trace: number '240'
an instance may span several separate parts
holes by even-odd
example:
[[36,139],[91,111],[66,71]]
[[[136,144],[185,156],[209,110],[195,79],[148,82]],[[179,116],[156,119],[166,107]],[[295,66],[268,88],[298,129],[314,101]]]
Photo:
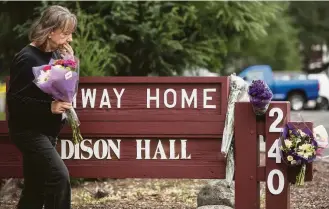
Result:
[[[284,176],[282,172],[283,171],[281,171],[277,169],[274,169],[269,172],[267,179],[267,186],[271,194],[276,195],[277,195],[281,194],[284,188],[285,182]],[[270,126],[269,128],[269,132],[272,133],[281,133],[283,129],[278,127],[278,126],[281,122],[283,118],[283,112],[281,108],[275,107],[276,108],[272,108],[269,112],[269,117],[274,117],[276,112],[277,113],[277,117]],[[279,146],[278,141],[279,143],[279,139],[276,139],[274,143],[272,145],[267,154],[268,158],[274,158],[276,159],[276,163],[281,163],[281,158]],[[277,175],[279,179],[279,183],[278,188],[275,189],[273,185],[273,181],[274,175]]]

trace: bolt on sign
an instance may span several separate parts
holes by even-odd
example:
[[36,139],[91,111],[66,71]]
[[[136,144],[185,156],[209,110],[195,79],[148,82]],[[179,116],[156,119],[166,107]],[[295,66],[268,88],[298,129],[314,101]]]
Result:
[[[207,179],[225,179],[226,158],[221,154],[221,143],[225,122],[229,92],[228,77],[81,77],[78,92],[73,104],[81,122],[81,130],[84,140],[78,144],[73,144],[70,139],[71,135],[70,128],[65,127],[61,134],[56,148],[67,166],[72,177],[93,178],[174,178]],[[289,209],[289,183],[293,177],[289,177],[294,171],[289,170],[281,161],[275,140],[279,137],[285,114],[289,116],[289,104],[284,102],[272,102],[266,116],[262,117],[256,117],[252,110],[251,104],[247,102],[238,102],[235,108],[235,160],[236,164],[235,177],[235,209],[260,209],[259,184],[262,180],[267,182],[266,203],[266,209]],[[19,152],[10,141],[8,134],[7,121],[0,121],[0,178],[22,178],[22,158]],[[267,157],[265,166],[259,165],[259,135],[263,135],[266,140]],[[308,172],[306,180],[312,180],[312,172]]]

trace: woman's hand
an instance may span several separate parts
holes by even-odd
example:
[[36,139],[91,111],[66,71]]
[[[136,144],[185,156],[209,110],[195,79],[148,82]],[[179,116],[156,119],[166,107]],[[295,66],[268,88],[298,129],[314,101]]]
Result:
[[67,55],[74,56],[74,52],[71,46],[67,43],[63,44],[60,48],[60,50],[62,57],[63,57]]
[[64,112],[72,107],[72,104],[67,102],[55,101],[53,101],[51,105],[51,112],[54,114],[60,114],[64,113]]

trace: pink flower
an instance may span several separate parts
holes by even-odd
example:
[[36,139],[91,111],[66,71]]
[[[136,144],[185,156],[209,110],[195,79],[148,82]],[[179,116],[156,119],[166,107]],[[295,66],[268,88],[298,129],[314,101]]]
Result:
[[51,70],[51,66],[49,65],[47,65],[43,67],[43,70],[46,71]]

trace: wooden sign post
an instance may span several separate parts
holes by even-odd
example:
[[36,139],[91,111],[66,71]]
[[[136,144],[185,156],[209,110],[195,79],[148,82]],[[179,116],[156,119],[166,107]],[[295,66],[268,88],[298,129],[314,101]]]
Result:
[[[228,77],[83,77],[80,81],[78,93],[74,104],[81,123],[80,129],[84,139],[80,144],[74,145],[70,139],[71,135],[71,130],[67,126],[60,135],[57,147],[59,153],[66,164],[72,177],[91,178],[181,178],[204,179],[225,179],[226,158],[220,152],[224,126],[226,117],[229,88]],[[235,116],[236,198],[236,209],[259,209],[259,182],[264,181],[268,182],[267,200],[267,208],[271,208],[289,209],[289,186],[287,182],[287,168],[282,164],[277,163],[277,155],[272,154],[274,141],[279,135],[280,126],[283,122],[282,117],[289,115],[289,104],[284,102],[271,104],[267,116],[261,119],[257,118],[253,112],[250,103],[237,103]],[[7,126],[7,121],[1,121],[0,126],[0,178],[22,178],[22,159],[18,149],[10,142]],[[259,147],[258,134],[265,135],[268,155],[265,168],[259,166]],[[278,202],[282,202],[282,207],[278,207]]]
[[[235,143],[236,165],[236,173],[235,203],[236,209],[260,209],[260,182],[266,182],[265,209],[290,209],[290,183],[294,182],[298,169],[294,169],[288,168],[286,164],[282,161],[278,144],[278,140],[281,135],[282,128],[286,122],[290,122],[290,106],[289,102],[271,102],[267,112],[263,117],[256,117],[253,112],[251,104],[247,102],[240,102],[236,104],[235,115]],[[264,136],[266,145],[265,158],[265,166],[260,165],[259,135]],[[305,181],[311,181],[313,177],[312,163],[307,168]],[[304,123],[293,122],[296,127],[304,127]],[[307,122],[306,125],[312,130],[312,123]]]

